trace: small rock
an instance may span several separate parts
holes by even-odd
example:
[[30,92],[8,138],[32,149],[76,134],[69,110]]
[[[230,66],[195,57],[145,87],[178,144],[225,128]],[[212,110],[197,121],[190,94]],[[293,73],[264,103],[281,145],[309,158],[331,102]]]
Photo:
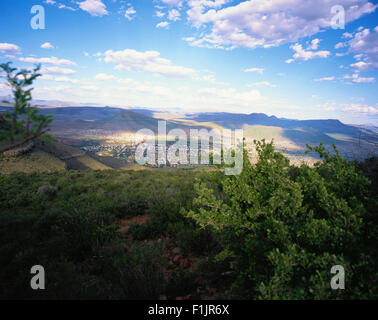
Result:
[[159,300],[167,300],[167,296],[165,295],[160,295],[159,298]]
[[184,299],[180,296],[176,297],[176,300],[182,300]]

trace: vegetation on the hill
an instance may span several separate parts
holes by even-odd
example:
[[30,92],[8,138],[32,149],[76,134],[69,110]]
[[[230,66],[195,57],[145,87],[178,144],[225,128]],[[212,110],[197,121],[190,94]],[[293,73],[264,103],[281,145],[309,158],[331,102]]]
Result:
[[[378,290],[377,277],[378,246],[377,239],[377,190],[373,188],[377,177],[377,159],[361,164],[354,164],[335,154],[327,153],[322,146],[314,148],[324,159],[314,167],[292,167],[283,155],[275,151],[271,143],[257,142],[259,161],[253,166],[246,160],[241,176],[225,177],[221,171],[202,172],[115,171],[65,171],[49,173],[15,173],[0,176],[0,298],[91,298],[114,299],[157,298],[162,294],[172,298],[200,292],[199,288],[205,281],[214,298],[270,299],[376,299]],[[46,273],[46,290],[33,291],[30,287],[30,267],[37,264],[44,266]],[[343,265],[346,272],[345,290],[331,290],[331,267],[336,264]],[[150,218],[142,224],[133,224],[125,233],[120,231],[120,225],[126,218],[148,214]],[[170,261],[170,254],[173,250],[197,262],[188,268],[185,260],[177,266]]]
[[[377,228],[377,197],[376,190],[369,192],[371,182],[357,171],[355,165],[339,155],[336,149],[334,156],[325,151],[322,145],[308,149],[318,152],[323,161],[317,163],[312,169],[306,165],[299,167],[291,167],[288,160],[280,153],[275,151],[272,143],[256,142],[259,159],[256,165],[252,166],[245,156],[244,168],[241,175],[228,177],[219,182],[216,188],[210,188],[203,182],[196,182],[197,197],[194,201],[196,209],[187,211],[186,215],[197,221],[202,226],[210,226],[222,241],[223,250],[218,254],[217,259],[228,261],[235,274],[235,278],[230,291],[232,297],[239,298],[282,299],[297,299],[368,298],[377,297],[378,282],[377,253],[378,237]],[[330,290],[330,270],[333,265],[343,265],[346,273],[346,290]]]
[[0,68],[6,75],[6,81],[12,92],[13,97],[13,101],[9,102],[13,105],[12,111],[4,114],[1,118],[0,136],[0,140],[5,142],[0,148],[0,153],[21,146],[26,143],[34,140],[43,135],[48,131],[52,116],[47,116],[39,114],[38,110],[31,107],[30,102],[32,98],[31,94],[32,88],[29,88],[37,78],[42,75],[39,73],[40,65],[36,66],[33,70],[28,70],[24,69],[18,70],[12,67],[10,62],[4,64],[0,64]]

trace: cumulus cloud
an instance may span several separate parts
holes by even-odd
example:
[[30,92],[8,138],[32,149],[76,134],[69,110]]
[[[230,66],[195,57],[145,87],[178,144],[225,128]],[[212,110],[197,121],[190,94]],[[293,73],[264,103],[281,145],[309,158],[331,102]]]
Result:
[[179,11],[175,9],[171,9],[173,10],[169,10],[168,15],[168,19],[172,21],[176,21],[181,19],[180,18],[181,15]]
[[21,51],[20,47],[14,44],[8,43],[0,43],[0,53],[5,53],[20,54],[21,52]]
[[358,60],[365,60],[352,64],[351,63],[351,67],[359,71],[378,70],[378,27],[377,27],[371,31],[371,30],[367,28],[363,29],[355,34],[352,39],[348,41],[349,52],[358,54],[354,57]]
[[165,16],[165,13],[160,11],[156,11],[155,14],[158,18],[161,18]]
[[42,44],[41,47],[41,48],[46,49],[54,49],[54,47],[50,42],[46,42]]
[[371,83],[375,81],[375,78],[373,77],[360,77],[359,73],[357,72],[351,75],[346,75],[345,74],[344,79],[352,79],[350,80],[354,83]]
[[96,74],[94,78],[96,80],[103,81],[114,80],[115,78],[115,76],[110,74],[100,73],[98,74]]
[[250,69],[245,69],[244,72],[255,72],[261,74],[263,74],[264,68],[248,68]]
[[58,66],[74,66],[77,64],[67,59],[58,59],[58,58],[54,56],[52,57],[37,58],[31,57],[23,58],[19,58],[20,61],[25,62],[40,64],[50,64]]
[[346,52],[335,55],[339,56],[343,56],[349,54],[353,54],[353,56],[357,61],[349,65],[357,72],[364,71],[378,70],[378,26],[371,30],[368,28],[359,27],[355,32],[351,33],[344,33],[342,38],[347,38],[348,40],[344,42],[340,42],[335,45],[335,49],[342,48],[347,48]]
[[54,67],[44,67],[44,65],[41,69],[41,74],[46,75],[71,75],[76,73],[77,72],[73,70],[68,68],[63,68],[52,66]]
[[223,7],[231,1],[225,0],[188,0],[189,9],[187,13],[189,22],[198,28],[204,25],[208,27],[205,32],[190,42],[191,45],[216,48],[226,48],[245,47],[249,48],[278,46],[284,43],[295,42],[301,38],[311,36],[331,27],[333,15],[330,9],[335,5],[342,5],[345,10],[346,23],[356,20],[366,14],[373,12],[377,6],[367,0],[314,0],[310,1],[292,0],[269,1],[263,0],[256,0],[242,1],[241,3]]
[[313,80],[317,82],[328,81],[332,81],[336,78],[333,76],[329,76],[331,77],[326,77],[314,79]]
[[182,0],[161,0],[161,2],[163,2],[165,4],[173,6],[181,6],[182,4]]
[[54,81],[59,82],[67,83],[76,84],[80,83],[80,81],[76,79],[72,79],[66,76],[53,76],[50,74],[44,74],[41,79],[44,80]]
[[108,12],[104,3],[100,0],[86,0],[82,2],[78,2],[79,6],[82,10],[87,12],[91,15],[94,16],[98,16],[100,17],[108,14]]
[[[302,45],[301,45],[297,43],[289,47],[295,51],[295,52],[293,56],[293,59],[299,60],[303,60],[305,61],[316,58],[326,58],[331,54],[330,52],[325,50],[321,51],[315,51],[307,50],[303,49]],[[313,42],[310,47],[307,49],[317,49],[318,47],[318,43],[317,41],[314,45]],[[313,40],[317,40],[319,39],[315,39]],[[289,62],[285,61],[288,63],[291,63]]]
[[136,10],[132,7],[134,6],[130,6],[125,12],[124,16],[126,16],[124,17],[130,21],[135,18]]
[[110,50],[106,51],[104,61],[107,63],[117,63],[116,70],[135,71],[143,71],[161,75],[168,77],[180,78],[181,77],[192,77],[196,73],[194,69],[172,65],[170,60],[160,57],[160,53],[156,51],[139,52],[132,49],[126,49],[122,51],[116,51]]
[[165,22],[161,22],[156,25],[156,28],[167,28],[169,26],[169,22],[163,21]]
[[348,111],[357,113],[361,113],[374,114],[372,115],[378,114],[378,105],[374,107],[374,106],[365,105],[359,104],[346,104],[348,105],[343,105],[343,111]]
[[271,83],[267,81],[260,81],[262,82],[257,82],[247,85],[249,87],[255,86],[258,87],[269,87],[273,88],[277,87],[276,85]]
[[214,74],[209,74],[202,77],[199,77],[195,80],[200,80],[208,82],[214,85],[218,85],[225,86],[229,85],[229,83],[218,81],[217,82],[216,78]]
[[310,50],[317,50],[319,45],[320,39],[315,38],[315,39],[312,40],[310,45],[309,45],[307,49]]

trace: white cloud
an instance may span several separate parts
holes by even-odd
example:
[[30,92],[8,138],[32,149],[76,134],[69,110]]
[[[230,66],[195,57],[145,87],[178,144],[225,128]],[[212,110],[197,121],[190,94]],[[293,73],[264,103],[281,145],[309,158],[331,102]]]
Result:
[[248,68],[250,69],[245,69],[244,72],[255,72],[261,74],[263,74],[264,68]]
[[345,46],[345,44],[341,42],[337,43],[334,47],[336,49],[337,49],[341,48]]
[[167,28],[169,26],[169,22],[163,21],[165,22],[161,22],[156,25],[156,28]]
[[158,18],[161,18],[165,16],[165,13],[164,13],[160,11],[156,11],[155,14]]
[[182,4],[182,0],[161,0],[161,2],[164,2],[162,3],[167,4],[173,6],[181,6]]
[[160,53],[156,51],[139,52],[132,49],[126,49],[122,51],[115,51],[109,50],[105,52],[105,57],[104,61],[108,63],[112,62],[117,64],[116,68],[117,70],[136,71],[143,71],[161,75],[168,77],[180,78],[181,77],[192,77],[196,73],[194,69],[172,65],[171,61],[160,57]]
[[86,0],[82,2],[78,2],[79,6],[82,10],[87,12],[91,15],[94,16],[98,16],[100,17],[108,14],[108,10],[107,12],[106,7],[104,4],[101,0]]
[[363,59],[364,61],[356,62],[358,63],[351,64],[351,67],[359,71],[378,70],[378,29],[377,27],[372,31],[366,28],[364,29],[360,29],[360,31],[353,35],[352,39],[348,41],[349,51],[352,53],[356,53],[356,59],[359,60]]
[[65,5],[65,4],[55,2],[57,1],[51,0],[45,0],[44,2],[47,4],[58,7],[60,9],[67,9],[72,11],[76,11],[77,9],[70,6]]
[[306,49],[311,50],[317,50],[319,45],[320,39],[315,38],[315,39],[312,40],[310,46]]
[[73,70],[68,68],[63,68],[52,66],[54,67],[42,67],[40,71],[42,75],[71,75],[76,73],[77,72]]
[[74,66],[77,64],[67,59],[58,59],[57,57],[53,56],[54,57],[37,58],[31,57],[23,58],[19,58],[20,61],[39,64],[50,64],[60,66]]
[[59,9],[67,9],[72,11],[76,11],[77,9],[74,8],[66,5],[64,4],[59,3],[58,5],[57,5]]
[[98,74],[96,74],[94,78],[96,80],[103,81],[114,80],[115,78],[115,76],[110,74],[100,73]]
[[134,6],[131,6],[125,11],[125,15],[124,15],[126,19],[128,19],[130,22],[134,17],[135,19],[136,10],[132,7]]
[[203,78],[199,78],[196,80],[201,80],[211,83],[211,84],[224,86],[229,85],[228,83],[224,82],[217,81],[215,76],[213,75],[215,74],[209,74],[202,77]]
[[72,79],[66,76],[53,76],[50,74],[44,74],[41,78],[42,80],[46,80],[60,82],[75,84],[79,83],[80,81],[76,79]]
[[46,42],[42,44],[41,47],[41,48],[46,49],[53,49],[55,48],[50,42]]
[[346,32],[344,33],[343,33],[342,37],[345,38],[351,38],[354,36],[350,33]]
[[0,43],[0,53],[5,53],[20,54],[21,52],[21,51],[20,47],[14,44],[6,43]]
[[346,23],[356,20],[362,16],[375,10],[376,6],[366,0],[314,0],[310,1],[292,0],[269,1],[263,0],[251,0],[224,7],[223,6],[231,1],[225,0],[188,0],[189,9],[187,13],[189,22],[198,28],[204,25],[208,27],[199,37],[192,41],[191,45],[216,48],[224,48],[245,47],[249,48],[278,46],[284,43],[295,42],[302,38],[311,36],[331,27],[331,23],[333,16],[331,9],[334,5],[341,5],[345,10]]
[[357,104],[346,104],[348,105],[343,105],[343,111],[350,111],[356,113],[362,113],[375,114],[373,115],[378,114],[378,104],[376,107],[367,105]]
[[352,82],[357,83],[371,83],[375,81],[375,78],[373,77],[360,77],[358,72],[355,73],[351,75],[346,75],[345,74],[344,79],[351,79]]
[[[303,46],[297,43],[289,47],[295,51],[295,52],[293,56],[294,59],[307,61],[308,60],[316,58],[327,58],[331,53],[328,51],[311,51],[309,50],[307,51],[301,47]],[[315,47],[316,49],[318,48],[318,44],[316,42],[316,45],[312,45],[311,47]],[[319,39],[314,39],[317,40]]]
[[168,19],[172,21],[176,21],[181,19],[180,18],[181,15],[179,11],[175,9],[171,9],[173,10],[169,10],[168,15]]
[[312,80],[318,82],[327,81],[332,81],[336,78],[333,76],[329,76],[331,77],[326,77],[315,79]]
[[288,63],[289,64],[295,61],[294,59],[290,58],[286,60],[285,59],[285,63]]
[[269,83],[271,82],[265,81],[260,81],[262,82],[257,82],[247,85],[249,87],[253,86],[260,87],[269,87],[273,88],[278,87],[274,84]]

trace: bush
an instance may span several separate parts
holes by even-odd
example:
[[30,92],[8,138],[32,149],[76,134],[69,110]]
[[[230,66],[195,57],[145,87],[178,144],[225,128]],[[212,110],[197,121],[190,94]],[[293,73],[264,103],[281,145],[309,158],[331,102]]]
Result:
[[163,268],[165,264],[163,256],[162,248],[150,243],[146,245],[136,246],[126,258],[124,261],[114,268],[110,281],[112,285],[112,298],[121,299],[157,299],[159,295],[164,292],[165,286],[165,281],[163,273]]
[[[218,255],[218,259],[228,259],[236,277],[231,289],[233,298],[251,299],[292,299],[377,298],[377,267],[376,212],[368,212],[367,208],[373,208],[368,197],[369,180],[356,171],[355,165],[340,157],[336,149],[332,156],[321,146],[309,150],[317,151],[323,160],[311,168],[304,164],[299,168],[293,168],[282,154],[274,151],[273,143],[263,141],[255,142],[259,161],[252,167],[245,152],[243,172],[238,176],[228,177],[220,181],[215,191],[200,180],[195,185],[198,196],[193,200],[194,209],[187,211],[186,215],[194,219],[202,226],[210,226],[221,239],[224,250]],[[330,270],[333,265],[343,265],[346,273],[346,290],[332,290],[329,285],[332,276]]]

